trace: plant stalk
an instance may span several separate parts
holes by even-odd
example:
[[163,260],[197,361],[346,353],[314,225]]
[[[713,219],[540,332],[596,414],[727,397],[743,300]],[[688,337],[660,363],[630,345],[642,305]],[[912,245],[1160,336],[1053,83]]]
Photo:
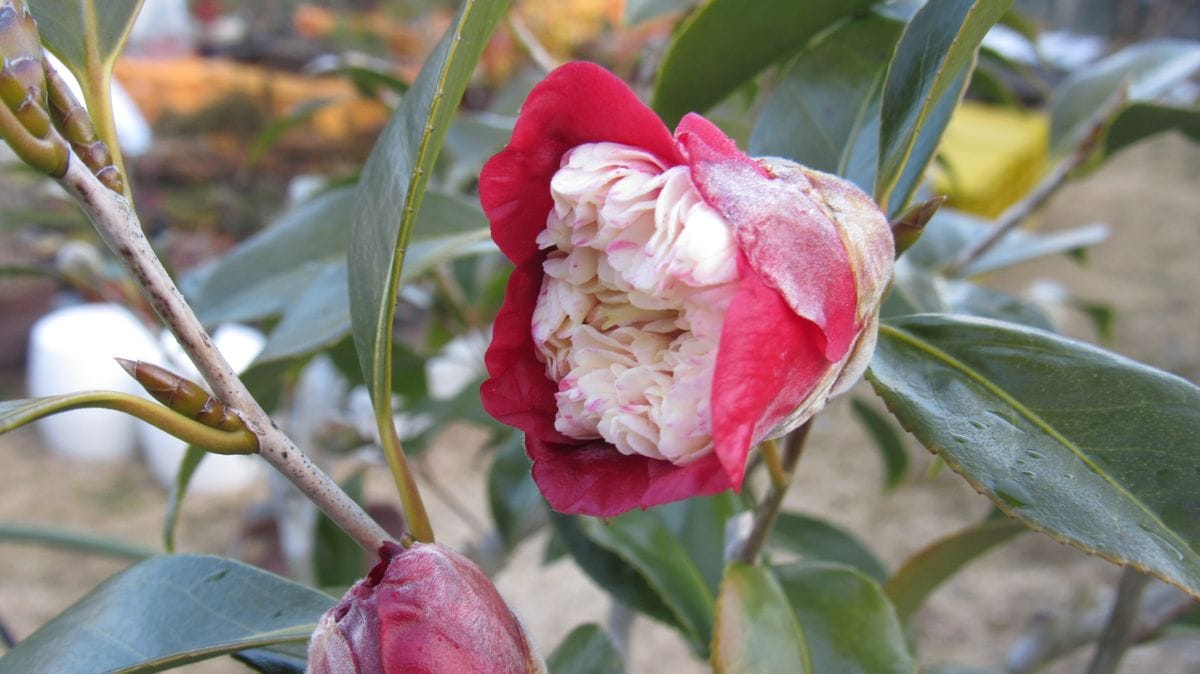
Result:
[[768,492],[756,510],[753,528],[736,556],[736,560],[748,565],[754,564],[773,527],[785,496],[794,476],[795,469],[798,463],[812,426],[812,418],[787,436],[781,462],[783,478],[781,482],[773,482]]
[[1125,652],[1134,640],[1134,629],[1137,623],[1141,597],[1151,577],[1130,567],[1125,567],[1118,584],[1116,596],[1107,622],[1097,641],[1097,647],[1092,660],[1087,670],[1087,674],[1113,674]]
[[254,398],[219,351],[149,245],[136,214],[127,200],[104,187],[78,159],[73,157],[59,182],[73,195],[92,221],[107,244],[128,268],[150,303],[207,381],[218,398],[241,416],[252,433],[257,436],[261,455],[292,482],[365,549],[374,551],[391,538],[370,516],[306,456],[275,424]]

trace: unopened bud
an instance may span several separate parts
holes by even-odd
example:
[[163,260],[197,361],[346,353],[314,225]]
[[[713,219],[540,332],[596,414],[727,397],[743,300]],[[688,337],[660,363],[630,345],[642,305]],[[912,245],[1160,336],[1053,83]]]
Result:
[[544,674],[546,668],[518,621],[484,573],[473,562],[440,544],[416,544],[408,550],[389,542],[380,549],[381,560],[367,577],[352,586],[340,602],[326,613],[310,639],[308,674],[383,674],[452,672],[456,674]]
[[67,145],[52,127],[47,98],[46,76],[42,50],[35,21],[22,0],[1,0],[0,5],[0,135],[9,143],[20,158],[32,166],[51,175],[60,176],[67,170]]

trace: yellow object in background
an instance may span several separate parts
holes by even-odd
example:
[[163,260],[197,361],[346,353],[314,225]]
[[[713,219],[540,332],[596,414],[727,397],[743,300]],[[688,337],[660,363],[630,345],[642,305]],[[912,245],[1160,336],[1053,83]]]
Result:
[[1028,192],[1038,181],[1043,173],[1049,137],[1049,123],[1046,114],[968,101],[961,104],[952,117],[939,148],[940,159],[932,165],[935,193],[948,195],[948,205],[967,212],[989,217],[998,215]]

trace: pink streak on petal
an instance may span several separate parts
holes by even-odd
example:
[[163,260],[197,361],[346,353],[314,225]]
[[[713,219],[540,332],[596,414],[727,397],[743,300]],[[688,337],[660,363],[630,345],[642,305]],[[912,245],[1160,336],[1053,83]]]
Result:
[[712,402],[714,451],[732,483],[739,486],[744,476],[747,453],[800,404],[831,366],[822,353],[820,331],[813,323],[795,314],[776,291],[764,284],[753,271],[743,266],[741,286],[725,317],[713,383]]
[[703,196],[735,229],[735,235],[750,267],[769,285],[783,296],[794,312],[816,324],[823,333],[822,346],[825,358],[832,362],[840,360],[855,341],[859,329],[855,276],[837,226],[798,185],[770,177],[763,166],[740,152],[722,132],[704,118],[690,114],[681,121],[675,135],[685,151],[695,184]]

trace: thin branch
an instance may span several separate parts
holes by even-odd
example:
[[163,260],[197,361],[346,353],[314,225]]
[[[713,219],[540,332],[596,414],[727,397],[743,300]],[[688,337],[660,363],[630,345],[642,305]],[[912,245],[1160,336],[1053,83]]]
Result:
[[1086,674],[1113,674],[1125,652],[1134,640],[1134,633],[1140,607],[1140,599],[1151,577],[1127,566],[1122,573],[1108,621],[1098,640],[1096,650]]
[[303,492],[365,549],[374,551],[390,537],[373,519],[306,456],[275,424],[254,398],[218,350],[151,248],[142,231],[140,221],[128,201],[103,186],[77,158],[72,157],[65,175],[58,180],[78,201],[108,245],[127,266],[151,304],[208,382],[216,396],[239,414],[259,440],[260,454]]
[[1041,206],[1064,185],[1070,174],[1088,161],[1103,140],[1105,131],[1115,115],[1127,99],[1122,91],[1105,104],[1104,111],[1083,136],[1071,155],[1062,161],[1026,196],[1011,206],[997,218],[991,231],[979,241],[963,250],[957,258],[945,268],[944,274],[950,278],[961,277],[966,268],[985,254]]
[[787,436],[781,464],[784,480],[780,483],[773,483],[756,511],[753,528],[736,556],[737,561],[747,564],[754,564],[773,527],[794,474],[812,425],[811,419]]
[[511,11],[505,16],[509,29],[518,43],[540,69],[548,73],[557,68],[560,64],[539,41],[526,24],[518,15]]

